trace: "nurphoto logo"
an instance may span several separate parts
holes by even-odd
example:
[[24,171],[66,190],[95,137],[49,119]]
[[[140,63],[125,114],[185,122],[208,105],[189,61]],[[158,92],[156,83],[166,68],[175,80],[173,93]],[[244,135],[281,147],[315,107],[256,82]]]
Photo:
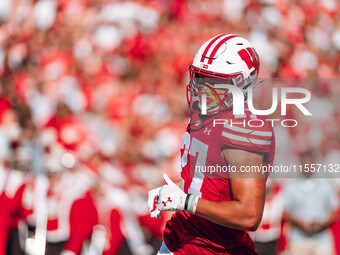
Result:
[[[312,115],[303,104],[309,102],[311,95],[310,91],[304,88],[290,87],[282,87],[281,90],[281,115],[286,115],[287,109],[287,105],[295,105],[304,115],[308,116]],[[269,115],[275,112],[277,108],[278,104],[278,90],[275,86],[272,90],[272,104],[270,108],[266,110],[259,110],[254,108],[253,101],[253,90],[251,89],[248,90],[247,102],[249,109],[253,114],[260,115]],[[244,96],[243,91],[239,88],[235,86],[225,84],[226,88],[231,92],[233,101],[233,115],[244,115]],[[207,113],[207,103],[206,94],[202,94],[202,101],[201,114],[206,115]],[[302,98],[288,98],[287,93],[298,93],[305,96]]]

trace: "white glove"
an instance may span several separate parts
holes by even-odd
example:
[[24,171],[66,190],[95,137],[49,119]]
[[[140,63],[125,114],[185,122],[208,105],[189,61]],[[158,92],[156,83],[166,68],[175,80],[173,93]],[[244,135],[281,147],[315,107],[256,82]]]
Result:
[[164,186],[160,187],[158,200],[158,204],[157,209],[160,211],[174,211],[183,210],[185,209],[185,205],[187,194],[186,194],[173,182],[171,180],[165,173],[163,177],[167,185],[162,185]]
[[156,218],[156,219],[160,218],[161,215],[159,209],[158,211],[157,205],[159,197],[159,192],[161,188],[162,187],[157,187],[159,188],[154,189],[150,191],[149,190],[148,197],[148,206],[151,218]]

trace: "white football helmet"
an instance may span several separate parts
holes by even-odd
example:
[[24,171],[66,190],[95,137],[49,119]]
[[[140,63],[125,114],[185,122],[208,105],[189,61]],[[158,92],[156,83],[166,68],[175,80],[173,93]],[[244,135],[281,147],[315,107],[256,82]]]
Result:
[[197,112],[201,112],[202,99],[202,95],[206,94],[206,110],[207,114],[214,114],[227,109],[231,107],[232,103],[232,95],[225,85],[231,85],[236,86],[242,90],[245,96],[247,90],[255,86],[259,70],[259,58],[257,53],[251,43],[245,39],[236,35],[230,34],[220,34],[207,41],[201,46],[189,68],[190,72],[190,82],[187,87],[187,97],[190,109]]

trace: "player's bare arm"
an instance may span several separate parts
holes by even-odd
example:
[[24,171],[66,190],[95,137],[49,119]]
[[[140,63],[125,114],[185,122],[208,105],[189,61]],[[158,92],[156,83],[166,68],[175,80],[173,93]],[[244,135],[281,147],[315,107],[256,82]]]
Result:
[[[155,189],[158,195],[150,201],[157,213],[162,210],[167,211],[185,210],[198,215],[216,223],[231,228],[244,230],[255,231],[260,223],[263,211],[265,199],[265,178],[259,173],[245,173],[239,172],[233,173],[230,177],[230,189],[232,200],[228,201],[216,202],[200,198],[185,194],[179,187],[166,176],[164,178],[167,184],[159,188]],[[226,161],[226,163],[239,169],[243,166],[261,166],[264,156],[260,153],[255,153],[237,149],[225,149],[222,153]]]
[[[252,231],[256,230],[261,221],[265,199],[265,179],[261,176],[246,176],[251,173],[238,173],[234,176],[230,176],[230,184],[232,199],[231,201],[215,202],[203,199],[199,199],[196,211],[196,214],[208,219],[218,224],[232,228]],[[222,152],[224,157],[229,165],[234,166],[238,169],[242,166],[261,165],[263,159],[263,155],[242,150],[232,149],[227,149]]]

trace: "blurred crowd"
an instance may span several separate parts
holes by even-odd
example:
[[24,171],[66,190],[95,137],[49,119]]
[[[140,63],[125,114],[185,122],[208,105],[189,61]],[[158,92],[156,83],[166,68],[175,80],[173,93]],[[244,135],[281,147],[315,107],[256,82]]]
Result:
[[[338,162],[340,151],[340,105],[337,99],[340,93],[336,80],[340,75],[340,2],[335,0],[150,0],[117,1],[112,0],[0,0],[0,177],[0,254],[21,254],[23,249],[28,254],[62,254],[79,254],[86,242],[89,254],[134,254],[152,254],[159,245],[166,215],[159,220],[153,220],[148,215],[146,199],[148,190],[162,183],[162,173],[166,172],[171,177],[176,178],[180,170],[179,157],[181,138],[188,120],[185,86],[189,82],[187,69],[200,44],[219,33],[234,33],[247,37],[254,45],[261,59],[260,78],[290,77],[302,82],[317,98],[308,106],[317,109],[312,121],[299,116],[292,110],[289,115],[299,120],[299,126],[289,130],[276,127],[278,163],[299,160],[300,153],[310,149],[318,149],[319,157],[328,162]],[[263,100],[266,91],[263,85],[257,95],[264,105],[270,104],[270,97]]]

